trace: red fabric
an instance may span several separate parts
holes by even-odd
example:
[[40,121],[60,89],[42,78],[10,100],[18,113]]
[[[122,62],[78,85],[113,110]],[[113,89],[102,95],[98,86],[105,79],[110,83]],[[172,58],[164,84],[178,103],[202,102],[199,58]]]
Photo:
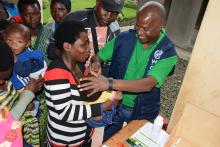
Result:
[[22,19],[20,15],[16,16],[12,16],[11,19],[12,19],[17,23],[22,23]]
[[53,147],[81,147],[84,143],[83,141],[82,144],[76,146],[62,145],[57,145],[56,143],[50,142],[50,145]]
[[70,84],[76,84],[75,80],[70,72],[66,71],[65,69],[55,68],[54,69],[47,71],[44,76],[45,81],[56,80],[64,79],[68,79],[69,80]]

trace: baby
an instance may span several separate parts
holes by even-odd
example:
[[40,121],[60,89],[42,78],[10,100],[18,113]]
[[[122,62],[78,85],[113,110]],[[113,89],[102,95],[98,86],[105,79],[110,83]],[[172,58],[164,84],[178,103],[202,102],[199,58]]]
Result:
[[[29,28],[21,24],[13,24],[8,26],[4,33],[4,37],[6,42],[11,48],[14,54],[15,64],[14,66],[12,75],[10,79],[12,82],[16,90],[23,91],[23,90],[30,80],[30,78],[38,79],[39,76],[44,74],[44,73],[46,69],[46,63],[44,60],[44,56],[42,52],[37,50],[33,51],[29,49],[29,45],[31,44],[31,34]],[[39,107],[39,101],[35,100],[34,101],[34,102],[30,104],[27,108],[27,110],[32,110],[35,108],[34,107]],[[37,109],[36,108],[35,109],[35,111],[31,112],[35,114],[33,115],[36,115]]]
[[[40,78],[43,76],[47,66],[46,67],[46,63],[44,60],[44,56],[42,52],[38,50],[33,50],[35,51],[30,50],[29,46],[31,43],[31,34],[29,28],[21,24],[13,24],[8,26],[4,32],[4,38],[5,42],[9,45],[13,52],[15,61],[12,73],[10,80],[17,91],[21,92],[27,88],[27,84],[31,83],[33,78],[36,79]],[[31,102],[29,104],[26,109],[26,111],[21,118],[24,123],[25,121],[27,125],[24,125],[23,128],[24,138],[27,143],[33,145],[39,145],[39,126],[38,121],[39,113],[40,101],[38,97],[34,97],[36,98]],[[32,121],[30,124],[30,120]]]
[[[22,137],[20,133],[21,131],[21,127],[17,128],[17,127],[19,127],[14,125],[18,123],[17,122],[16,120],[21,120],[22,117],[28,104],[34,99],[35,95],[36,94],[33,94],[38,92],[42,89],[43,83],[43,79],[41,78],[37,80],[32,80],[26,87],[24,91],[20,94],[17,91],[14,87],[12,83],[8,79],[10,78],[14,64],[14,59],[13,54],[11,49],[6,43],[0,42],[0,60],[1,58],[0,67],[0,124],[1,128],[0,139],[0,146],[10,146],[8,145],[19,147],[23,146],[22,141]],[[24,128],[29,125],[28,122],[31,123],[34,121],[27,120],[26,122],[22,121],[23,126],[25,126]],[[29,128],[33,129],[33,126]],[[33,134],[28,134],[29,136]],[[32,132],[28,132],[26,133],[30,133]]]

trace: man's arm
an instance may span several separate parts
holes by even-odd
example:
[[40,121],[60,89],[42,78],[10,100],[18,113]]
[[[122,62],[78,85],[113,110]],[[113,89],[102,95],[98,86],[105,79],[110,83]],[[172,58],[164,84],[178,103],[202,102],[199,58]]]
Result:
[[170,57],[169,59],[159,61],[148,73],[148,76],[145,78],[138,79],[134,80],[122,80],[116,79],[112,80],[105,77],[101,75],[97,75],[96,77],[90,77],[82,79],[83,80],[88,80],[92,81],[85,84],[80,85],[80,87],[81,91],[88,90],[88,89],[93,90],[92,93],[94,92],[101,91],[105,90],[112,89],[120,91],[133,92],[144,92],[149,91],[154,87],[162,85],[163,81],[167,78],[167,76],[172,69],[174,65],[175,65],[177,61],[177,57],[175,55],[174,57]]
[[136,92],[145,92],[149,91],[156,86],[157,82],[157,81],[154,77],[150,76],[146,77],[148,78],[144,78],[136,80],[113,80],[113,89],[121,91]]
[[[123,80],[113,79],[112,84],[112,89],[119,91],[136,92],[143,92],[150,91],[152,88],[156,86],[157,82],[157,80],[153,77],[151,76],[147,76],[149,77],[135,80]],[[109,89],[111,85],[110,83],[110,79],[107,78],[101,75],[97,75],[96,77],[90,77],[82,79],[80,80],[89,80],[90,82],[80,85],[79,86],[80,90],[82,91],[91,90],[92,88],[92,91],[88,96],[93,94],[99,91],[104,91]]]

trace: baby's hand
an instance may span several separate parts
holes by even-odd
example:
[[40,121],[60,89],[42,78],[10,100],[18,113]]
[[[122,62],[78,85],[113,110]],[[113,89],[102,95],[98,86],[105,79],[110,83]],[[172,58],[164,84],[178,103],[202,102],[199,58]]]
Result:
[[41,90],[42,90],[44,82],[44,80],[40,75],[39,79],[35,80],[37,79],[31,79],[31,81],[26,85],[25,90],[29,90],[33,92],[34,93],[36,93],[40,91]]
[[89,72],[93,74],[94,76],[102,74],[101,73],[101,64],[98,62],[93,62],[95,63],[91,63],[89,67]]
[[120,100],[122,100],[122,92],[118,91],[113,91],[112,94],[111,98],[110,98],[112,102],[113,100],[115,108],[117,108],[119,104]]
[[90,118],[96,121],[100,121],[102,118],[102,116],[98,116],[94,117],[92,117]]
[[34,110],[35,106],[33,102],[29,103],[26,109],[27,111],[31,111]]
[[109,99],[118,101],[122,100],[122,92],[120,91],[113,91],[112,94],[111,98]]

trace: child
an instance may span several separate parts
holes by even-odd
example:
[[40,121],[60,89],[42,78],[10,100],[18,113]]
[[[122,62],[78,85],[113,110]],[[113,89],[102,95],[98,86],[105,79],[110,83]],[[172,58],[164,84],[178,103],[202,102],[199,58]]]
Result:
[[[11,123],[10,119],[11,119],[19,120],[23,114],[28,104],[32,101],[34,97],[34,93],[40,91],[43,85],[43,79],[41,78],[37,80],[33,80],[28,84],[23,92],[19,95],[19,94],[13,86],[11,82],[11,81],[8,80],[11,75],[14,64],[13,52],[12,52],[10,47],[5,43],[0,42],[0,60],[1,58],[0,67],[0,108],[1,112],[8,112],[4,109],[9,109],[11,116],[12,114],[12,118],[10,116],[6,118],[7,117],[1,117],[7,119],[8,123]],[[17,140],[16,138],[19,134],[16,135],[14,139],[10,140],[12,141],[12,145],[19,146],[21,141]],[[10,126],[7,126],[2,123],[1,124],[1,134],[2,136],[3,132],[5,128]],[[3,140],[1,140],[0,143],[3,143]]]
[[[13,73],[10,79],[16,89],[17,90],[22,91],[29,82],[30,81],[30,77],[38,79],[39,76],[44,74],[44,72],[46,69],[46,62],[44,61],[44,57],[43,53],[37,50],[33,51],[32,51],[27,47],[29,46],[31,42],[30,40],[31,36],[30,31],[27,27],[21,24],[13,24],[9,26],[8,26],[4,34],[6,43],[10,46],[13,52],[15,60],[15,64],[13,69]],[[39,140],[39,139],[40,138],[35,136],[39,136],[39,131],[38,126],[38,122],[37,118],[35,118],[37,114],[39,106],[39,100],[35,99],[34,100],[34,101],[28,105],[27,110],[27,112],[23,115],[23,119],[25,120],[31,118],[33,124],[32,128],[34,128],[37,130],[31,129],[34,131],[30,134],[38,134],[38,135],[32,136],[34,138],[38,138],[31,141],[28,139],[29,137],[24,136],[28,143],[33,144],[33,145],[38,144]]]
[[82,96],[83,94],[78,90],[77,85],[77,75],[80,71],[79,67],[77,66],[77,62],[84,62],[88,59],[90,52],[88,35],[82,23],[75,21],[67,21],[69,22],[64,22],[59,25],[54,34],[56,47],[60,52],[60,56],[56,60],[52,61],[47,70],[44,77],[45,79],[45,88],[46,102],[49,110],[47,130],[48,140],[48,146],[77,146],[84,147],[91,146],[91,139],[93,128],[89,127],[84,121],[88,118],[95,117],[101,115],[103,111],[111,110],[112,102],[108,101],[104,103],[92,104],[90,105],[85,103]]

